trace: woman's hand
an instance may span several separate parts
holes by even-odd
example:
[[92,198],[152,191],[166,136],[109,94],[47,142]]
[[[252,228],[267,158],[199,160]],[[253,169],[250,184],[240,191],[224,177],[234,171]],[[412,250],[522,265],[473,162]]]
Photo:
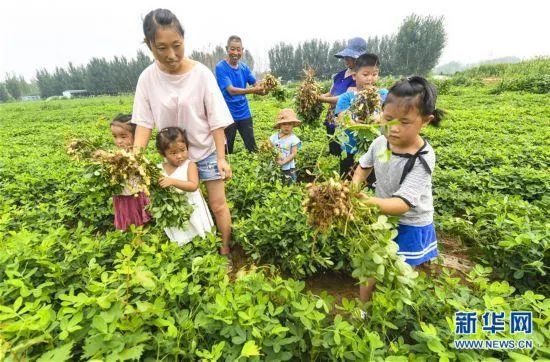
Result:
[[218,159],[217,162],[219,171],[222,177],[222,179],[227,180],[231,178],[232,176],[232,171],[230,166],[225,159]]
[[159,178],[159,184],[162,188],[166,188],[173,185],[173,179],[169,177],[163,177]]

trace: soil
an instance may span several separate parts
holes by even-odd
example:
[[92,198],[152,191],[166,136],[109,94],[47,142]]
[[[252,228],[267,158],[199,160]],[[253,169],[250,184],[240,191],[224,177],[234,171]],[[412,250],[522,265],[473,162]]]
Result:
[[314,294],[318,295],[325,291],[336,298],[336,302],[340,305],[342,298],[352,299],[359,298],[359,287],[357,283],[357,280],[348,275],[331,271],[323,273],[319,274],[310,277],[305,280],[306,285],[306,289]]
[[475,264],[471,260],[468,248],[458,239],[454,237],[439,233],[438,242],[443,250],[440,254],[442,258],[442,266],[458,271],[464,274],[468,274]]
[[[438,240],[440,247],[440,258],[418,270],[429,271],[437,275],[441,274],[443,268],[447,268],[452,270],[454,276],[460,277],[463,283],[468,284],[466,276],[473,267],[474,263],[470,259],[468,248],[461,243],[459,239],[439,233]],[[305,279],[306,289],[314,294],[319,295],[324,291],[335,298],[337,303],[341,302],[342,298],[352,299],[359,298],[359,288],[357,280],[346,274],[333,271],[328,271],[311,276]],[[236,272],[243,268],[248,268],[253,264],[239,244],[232,247],[232,256],[233,266],[232,277],[234,278]]]

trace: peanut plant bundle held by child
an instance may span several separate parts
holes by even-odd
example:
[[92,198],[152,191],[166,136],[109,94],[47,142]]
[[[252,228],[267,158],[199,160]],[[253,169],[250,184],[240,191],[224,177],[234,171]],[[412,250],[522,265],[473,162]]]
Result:
[[115,227],[120,230],[126,230],[131,225],[140,226],[155,218],[157,226],[162,227],[164,222],[174,225],[183,227],[187,225],[192,210],[187,202],[187,198],[170,189],[164,189],[157,185],[158,179],[162,177],[160,169],[156,167],[141,153],[131,151],[134,140],[135,125],[130,122],[132,115],[120,115],[114,118],[110,125],[115,145],[118,149],[109,151],[99,150],[92,151],[93,142],[85,140],[73,140],[66,151],[74,159],[92,163],[92,175],[99,187],[108,188],[113,195],[113,202],[115,218]]
[[375,280],[396,294],[410,299],[410,288],[414,286],[417,273],[397,254],[398,246],[394,240],[396,234],[395,223],[391,222],[386,215],[381,215],[377,207],[366,203],[359,186],[352,184],[349,180],[341,181],[338,174],[324,182],[314,182],[307,185],[305,199],[302,205],[308,218],[308,223],[320,233],[333,233],[339,238],[343,238],[348,242],[352,269],[352,276],[358,279],[361,284],[371,284]]
[[350,112],[355,115],[355,118],[360,121],[357,122],[359,123],[373,124],[375,121],[374,115],[381,110],[381,100],[378,91],[375,87],[371,86],[367,86],[362,90],[357,93],[355,98],[350,107]]
[[[146,213],[148,222],[153,217],[157,226],[163,228],[169,225],[183,228],[187,226],[192,210],[187,201],[187,197],[170,189],[163,189],[157,185],[158,179],[162,177],[161,170],[154,165],[141,153],[134,153],[121,150],[110,151],[98,150],[93,154],[92,161],[100,167],[94,172],[99,182],[107,182],[115,195],[122,195],[126,193],[130,195],[126,207],[135,199],[139,203],[134,207],[138,210],[128,214],[133,215],[137,213]],[[145,223],[132,219],[121,225],[117,222],[117,205],[114,198],[115,212],[115,226],[121,230],[126,230],[129,225],[141,226]],[[138,201],[142,197],[147,197],[147,202]]]

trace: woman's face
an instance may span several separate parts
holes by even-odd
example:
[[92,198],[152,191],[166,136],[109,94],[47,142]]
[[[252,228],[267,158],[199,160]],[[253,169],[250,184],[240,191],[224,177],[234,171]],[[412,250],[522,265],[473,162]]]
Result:
[[355,59],[351,57],[344,57],[344,61],[348,69],[353,70],[355,67]]
[[177,74],[182,70],[184,55],[184,40],[177,30],[172,27],[161,27],[157,29],[155,36],[155,42],[150,44],[150,48],[162,71],[172,74]]

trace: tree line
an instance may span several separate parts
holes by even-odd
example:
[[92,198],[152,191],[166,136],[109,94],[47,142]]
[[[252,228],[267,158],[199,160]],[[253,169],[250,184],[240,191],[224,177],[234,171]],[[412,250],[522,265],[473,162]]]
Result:
[[[378,54],[381,64],[381,75],[391,75],[395,76],[416,74],[421,75],[426,75],[436,66],[446,42],[446,35],[443,22],[443,17],[423,17],[413,14],[404,19],[396,34],[387,35],[379,37],[368,37],[367,42],[367,52]],[[282,42],[276,45],[268,51],[271,72],[284,80],[294,81],[303,78],[303,69],[309,66],[315,70],[317,79],[327,79],[343,68],[343,63],[333,55],[345,47],[347,41],[336,41],[332,43],[321,40],[313,39],[301,43],[296,46]]]
[[[138,51],[136,58],[128,59],[123,56],[108,60],[104,58],[93,58],[85,65],[75,66],[70,62],[66,68],[58,67],[52,72],[42,68],[36,72],[36,79],[28,84],[23,77],[8,73],[0,84],[0,102],[20,99],[22,95],[38,94],[43,98],[61,95],[64,90],[75,89],[86,89],[90,95],[116,94],[134,91],[140,74],[154,60],[142,51]],[[379,55],[381,63],[381,75],[392,75],[396,76],[415,74],[426,75],[435,67],[446,43],[446,35],[442,17],[423,17],[413,14],[404,19],[396,34],[377,37],[369,37],[367,41],[368,47],[367,51]],[[308,67],[315,69],[317,79],[327,79],[343,68],[343,63],[333,55],[345,48],[347,41],[341,40],[332,43],[317,39],[311,39],[295,45],[282,42],[275,45],[268,51],[270,72],[286,81],[295,81],[303,78],[303,70]],[[189,57],[204,64],[213,71],[217,63],[226,56],[225,48],[219,45],[208,51],[193,51]],[[246,50],[242,60],[254,69],[254,59],[251,53]]]

